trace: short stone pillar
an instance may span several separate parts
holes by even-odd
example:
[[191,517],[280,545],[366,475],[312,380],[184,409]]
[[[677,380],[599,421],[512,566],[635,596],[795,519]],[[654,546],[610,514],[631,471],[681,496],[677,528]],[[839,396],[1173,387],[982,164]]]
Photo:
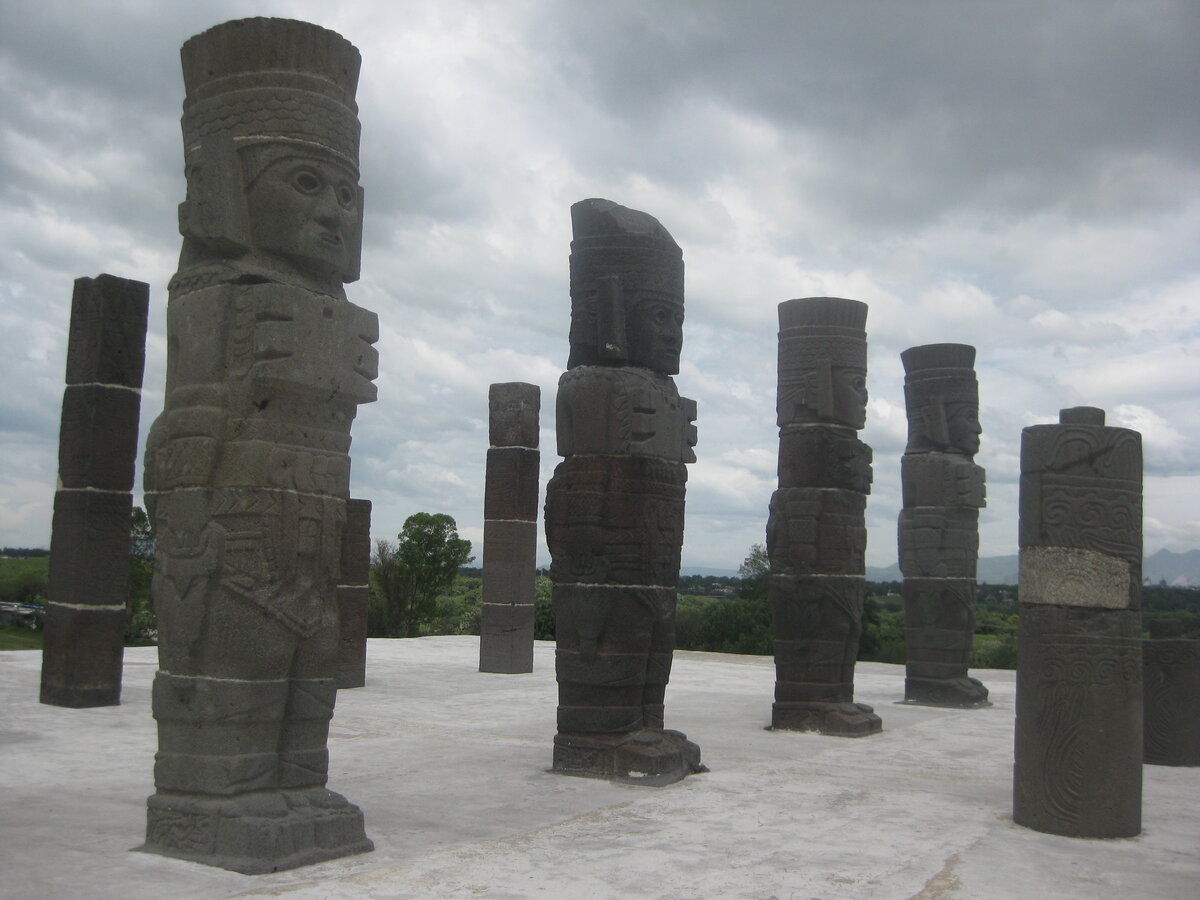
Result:
[[1104,426],[1103,410],[1083,407],[1061,411],[1060,424],[1027,427],[1022,432],[1019,541],[1019,614],[1013,821],[1039,831],[1077,837],[1108,838],[1135,836],[1141,831],[1142,757],[1142,651],[1140,613],[1142,542],[1142,456],[1140,435],[1132,430]]
[[1200,766],[1200,640],[1183,638],[1183,622],[1178,619],[1154,619],[1149,621],[1149,637],[1143,640],[1144,719],[1143,738],[1144,763],[1173,766]]
[[540,387],[517,382],[491,384],[489,391],[489,447],[486,460],[483,559],[483,599],[480,630],[480,672],[514,674],[533,672],[537,522],[540,474],[539,429]]
[[560,379],[556,403],[557,447],[562,460],[547,488],[545,520],[556,620],[556,670],[559,689],[558,730],[554,743],[553,771],[651,785],[671,783],[701,769],[699,748],[680,732],[664,729],[664,698],[674,647],[676,595],[683,531],[686,464],[694,461],[696,403],[680,396],[671,375],[678,373],[683,321],[683,266],[681,250],[664,227],[651,215],[593,198],[572,206],[571,301],[571,352],[566,373]]
[[372,501],[361,499],[348,499],[346,506],[346,520],[342,537],[339,582],[337,588],[339,615],[339,644],[336,679],[339,690],[365,686],[367,626],[367,618],[370,593],[369,580],[371,547],[370,533]]
[[337,33],[300,21],[258,18],[226,22],[188,40],[181,50],[186,95],[182,119],[188,192],[178,214],[183,243],[178,270],[168,286],[166,401],[147,442],[145,496],[156,534],[154,599],[159,628],[159,667],[151,700],[158,731],[154,795],[149,798],[145,850],[252,874],[277,871],[372,849],[359,808],[327,788],[327,737],[336,697],[340,632],[338,595],[350,476],[350,431],[358,406],[376,399],[378,321],[374,314],[348,301],[343,285],[359,276],[363,199],[358,177],[359,125],[355,97],[360,61],[359,52]]
[[59,444],[59,484],[54,503],[40,694],[41,703],[74,708],[119,705],[128,594],[132,497],[144,365],[149,289],[145,283],[103,274],[95,278],[78,278],[74,284]]
[[974,634],[979,509],[985,505],[985,471],[972,461],[979,448],[978,385],[974,371],[975,347],[959,344],[934,344],[910,348],[900,355],[907,375],[904,381],[909,440],[901,463],[903,506],[898,525],[899,562],[904,581],[906,656],[905,702],[927,705],[964,708],[988,707],[988,690],[980,681],[967,675]]
[[778,489],[771,498],[766,540],[771,570],[769,590],[775,633],[776,684],[771,727],[850,737],[866,736],[881,731],[881,721],[870,706],[854,702],[854,670],[860,642],[865,591],[866,501],[872,478],[871,449],[856,437],[866,417],[866,304],[855,300],[822,297],[790,300],[779,305],[777,420],[780,430]]

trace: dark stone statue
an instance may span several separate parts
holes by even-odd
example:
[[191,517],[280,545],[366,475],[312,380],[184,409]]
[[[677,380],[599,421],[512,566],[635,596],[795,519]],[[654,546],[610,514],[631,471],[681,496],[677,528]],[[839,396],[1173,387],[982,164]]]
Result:
[[1140,435],[1132,430],[1104,426],[1104,410],[1084,407],[1062,410],[1059,424],[1027,427],[1022,432],[1019,540],[1020,595],[1014,781],[1014,822],[1039,831],[1077,837],[1108,838],[1135,836],[1141,831],[1142,757],[1142,651],[1140,613],[1142,542],[1142,456]]
[[987,687],[967,674],[975,624],[975,585],[978,542],[978,511],[985,503],[984,470],[971,461],[979,447],[978,386],[974,371],[975,348],[960,344],[934,344],[910,348],[901,354],[906,374],[905,395],[909,429],[908,445],[901,462],[903,506],[899,519],[899,557],[902,574],[906,625],[905,702],[969,709],[989,705]]
[[1145,763],[1175,766],[1200,766],[1200,640],[1183,638],[1183,621],[1178,619],[1159,619],[1148,621],[1150,636],[1143,641],[1144,711],[1143,743]]
[[336,682],[339,690],[365,686],[367,626],[367,617],[370,592],[369,577],[371,547],[370,530],[372,503],[367,499],[348,499],[346,507],[346,518],[342,538],[339,581],[337,591],[339,611],[339,647]]
[[280,870],[371,849],[359,809],[327,788],[327,734],[335,700],[340,636],[337,586],[347,517],[350,430],[358,405],[376,399],[376,316],[347,301],[342,284],[358,278],[363,200],[357,169],[359,128],[355,99],[360,53],[339,35],[308,23],[275,19],[229,21],[192,38],[181,48],[186,96],[182,120],[188,193],[179,215],[183,243],[179,269],[169,285],[166,403],[151,432],[146,458],[146,499],[158,542],[153,588],[159,627],[159,670],[152,693],[159,743],[144,849],[252,874]]
[[536,385],[521,383],[502,383],[489,386],[490,445],[486,464],[483,569],[483,599],[480,636],[480,672],[515,674],[533,672],[534,610],[540,456],[539,435],[540,390]]
[[856,737],[880,732],[881,721],[870,706],[853,702],[854,669],[860,639],[865,591],[866,499],[871,483],[871,449],[856,438],[866,416],[866,303],[838,298],[806,298],[781,302],[778,362],[779,487],[771,499],[766,539],[771,571],[769,589],[775,632],[776,685],[771,728]]
[[119,705],[127,607],[132,497],[145,352],[149,287],[144,283],[103,274],[95,278],[78,278],[74,284],[59,444],[59,488],[55,494],[40,693],[41,703],[74,708]]
[[558,732],[554,744],[554,772],[649,784],[666,784],[702,770],[699,748],[679,732],[664,729],[664,697],[673,655],[676,594],[682,542],[686,464],[694,461],[696,403],[680,396],[671,377],[679,371],[683,316],[683,263],[680,248],[656,218],[605,200],[590,199],[572,206],[574,238],[570,260],[572,308],[568,370],[561,378],[556,402],[557,450],[563,458],[547,488],[545,519],[556,619],[556,668],[559,687]]

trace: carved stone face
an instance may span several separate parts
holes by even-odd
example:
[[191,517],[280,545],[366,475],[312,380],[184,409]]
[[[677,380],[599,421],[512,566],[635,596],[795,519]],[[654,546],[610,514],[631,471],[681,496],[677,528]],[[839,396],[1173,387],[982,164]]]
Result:
[[978,405],[967,402],[951,402],[946,405],[947,438],[950,449],[973,457],[979,450],[982,429],[978,417]]
[[832,380],[833,418],[859,430],[865,425],[868,394],[866,386],[866,371],[860,368],[839,366],[832,367]]
[[683,305],[674,298],[664,294],[649,294],[636,300],[627,313],[626,324],[628,347],[628,360],[631,365],[641,366],[663,374],[673,375],[678,373],[682,340],[682,327],[684,319]]
[[322,279],[352,280],[356,277],[360,250],[362,213],[357,179],[348,169],[331,160],[310,156],[297,155],[278,158],[268,164],[252,181],[246,191],[250,242],[254,252],[283,260],[292,267]]

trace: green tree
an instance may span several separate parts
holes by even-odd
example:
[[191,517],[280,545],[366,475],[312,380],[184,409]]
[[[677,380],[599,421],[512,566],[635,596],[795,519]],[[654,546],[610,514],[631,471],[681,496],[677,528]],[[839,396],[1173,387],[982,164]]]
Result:
[[405,522],[396,543],[379,539],[372,555],[371,572],[374,589],[368,616],[369,631],[373,636],[394,637],[416,637],[420,632],[421,623],[436,615],[436,597],[451,586],[460,567],[472,561],[470,541],[459,537],[454,519],[447,514],[422,512],[410,516]]
[[156,621],[151,598],[151,586],[154,564],[155,540],[152,526],[146,513],[141,507],[133,507],[130,521],[130,560],[127,608],[128,614],[125,637],[126,643],[149,643],[156,637]]
[[752,544],[748,555],[738,569],[738,573],[742,580],[738,589],[738,596],[747,599],[767,601],[770,570],[770,563],[766,548],[762,542]]

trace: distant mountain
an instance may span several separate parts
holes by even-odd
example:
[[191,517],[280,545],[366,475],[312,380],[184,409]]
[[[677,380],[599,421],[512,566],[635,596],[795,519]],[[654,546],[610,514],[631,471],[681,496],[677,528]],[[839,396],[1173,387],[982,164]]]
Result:
[[738,571],[735,569],[729,569],[689,566],[682,566],[680,570],[680,576],[687,576],[724,577],[738,577]]

